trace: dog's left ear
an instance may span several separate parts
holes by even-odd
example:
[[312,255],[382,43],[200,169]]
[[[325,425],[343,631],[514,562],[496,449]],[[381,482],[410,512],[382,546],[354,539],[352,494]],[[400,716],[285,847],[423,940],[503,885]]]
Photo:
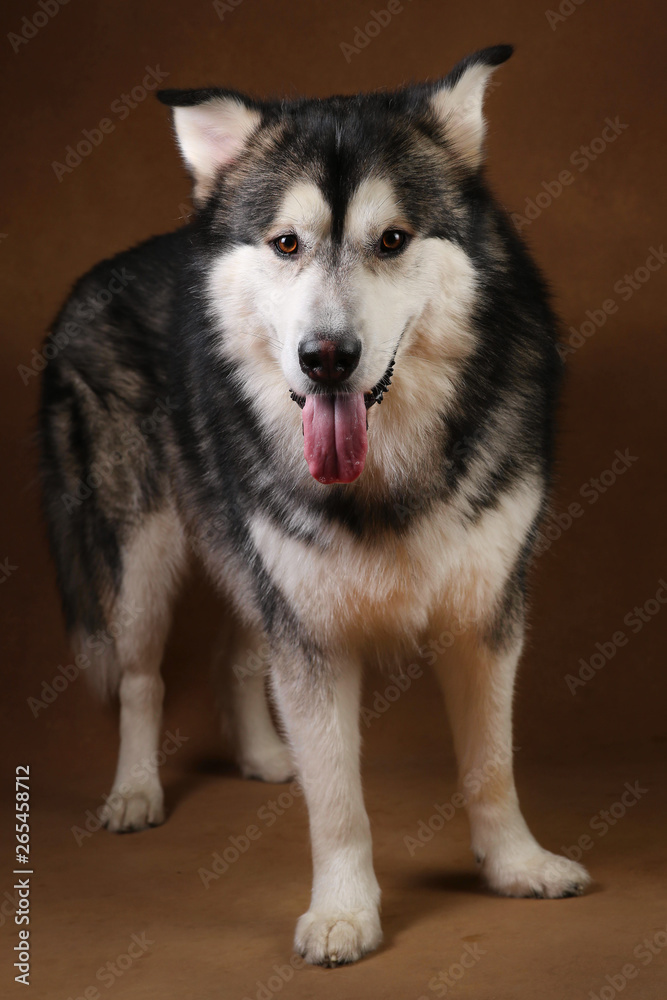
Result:
[[172,108],[174,129],[184,160],[194,180],[193,201],[201,205],[213,191],[218,174],[227,167],[238,157],[252,134],[261,122],[262,114],[260,105],[252,99],[236,92],[210,88],[199,90],[162,90],[157,93],[159,100]]
[[483,99],[487,84],[493,71],[513,54],[512,45],[498,45],[477,52],[459,62],[449,74],[431,90],[430,105],[442,124],[445,138],[458,156],[470,169],[476,169],[482,160],[485,125],[483,114]]

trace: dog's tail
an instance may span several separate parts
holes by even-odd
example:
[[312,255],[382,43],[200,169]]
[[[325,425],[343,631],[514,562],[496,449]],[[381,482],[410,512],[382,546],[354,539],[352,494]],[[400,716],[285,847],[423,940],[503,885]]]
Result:
[[157,347],[142,367],[135,362],[139,342],[144,353],[150,350],[151,336],[122,295],[112,305],[91,309],[91,302],[105,301],[98,293],[109,285],[103,265],[80,282],[45,342],[39,423],[40,465],[43,506],[67,628],[83,669],[102,693],[113,692],[125,665],[151,653],[158,635],[164,638],[171,594],[185,555],[184,535],[171,498],[167,465],[169,421],[162,352]]

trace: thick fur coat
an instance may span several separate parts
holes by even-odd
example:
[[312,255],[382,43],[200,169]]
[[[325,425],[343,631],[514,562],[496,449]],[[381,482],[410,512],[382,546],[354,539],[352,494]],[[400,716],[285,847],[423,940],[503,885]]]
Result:
[[[511,767],[511,702],[525,619],[525,574],[549,487],[560,364],[556,323],[540,273],[484,182],[482,98],[490,74],[512,51],[500,45],[465,59],[443,80],[390,93],[266,103],[224,90],[166,91],[160,96],[172,109],[177,140],[194,181],[195,217],[189,225],[102,263],[80,280],[49,335],[52,358],[44,374],[40,420],[45,508],[68,627],[79,650],[87,650],[99,628],[116,636],[94,660],[100,688],[120,695],[122,749],[105,820],[111,830],[137,829],[164,820],[158,775],[132,777],[159,739],[162,687],[159,670],[175,590],[190,557],[197,557],[234,606],[237,626],[222,669],[232,678],[228,697],[241,767],[245,774],[278,781],[298,773],[310,812],[314,873],[312,905],[297,924],[296,947],[311,962],[335,964],[356,959],[380,943],[379,897],[359,776],[359,695],[361,668],[371,659],[387,664],[454,623],[460,639],[435,665],[448,706],[462,779],[481,768],[490,778],[467,797],[475,855],[492,889],[508,895],[562,896],[581,892],[589,877],[579,865],[541,849],[520,814]],[[266,702],[267,675],[288,743],[275,732]],[[254,670],[231,670],[261,648],[271,651]],[[120,612],[129,606],[143,609],[123,626]]]

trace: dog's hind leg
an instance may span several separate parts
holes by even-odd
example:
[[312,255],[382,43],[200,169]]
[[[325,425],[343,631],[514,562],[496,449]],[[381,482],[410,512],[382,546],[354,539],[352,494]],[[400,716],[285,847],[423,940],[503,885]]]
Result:
[[220,692],[222,729],[232,742],[243,777],[276,783],[286,782],[293,776],[294,767],[288,747],[278,734],[270,713],[266,681],[269,665],[269,647],[263,632],[250,629],[234,621],[231,634],[226,629],[220,638],[214,660],[214,671]]
[[494,643],[473,626],[466,630],[435,670],[445,694],[459,767],[460,784],[466,801],[471,827],[472,847],[483,874],[491,888],[502,895],[555,898],[580,894],[591,879],[581,865],[543,849],[531,833],[521,813],[513,776],[512,753],[512,703],[516,669],[523,639],[516,635]]
[[[113,636],[113,641],[92,664],[101,686],[118,692],[120,704],[120,747],[116,773],[111,793],[107,796],[102,818],[109,830],[116,832],[133,831],[160,824],[164,819],[163,793],[156,762],[159,743],[164,686],[160,673],[161,660],[170,623],[172,596],[185,561],[185,543],[182,531],[175,514],[169,510],[147,515],[122,549],[122,584],[108,613],[103,635]],[[86,639],[80,635],[79,644],[85,649]]]
[[363,800],[359,761],[360,667],[344,659],[330,664],[301,654],[295,646],[276,653],[271,674],[273,686],[295,757],[299,779],[304,790],[309,812],[313,865],[313,884],[310,907],[296,924],[295,949],[311,964],[335,965],[355,961],[378,946],[382,938],[379,916],[380,890],[373,870],[370,826]]

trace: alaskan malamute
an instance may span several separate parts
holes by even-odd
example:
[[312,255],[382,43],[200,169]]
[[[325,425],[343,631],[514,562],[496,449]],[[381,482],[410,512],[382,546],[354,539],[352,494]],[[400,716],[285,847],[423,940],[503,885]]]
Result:
[[[297,774],[309,808],[314,876],[310,909],[298,921],[294,946],[309,962],[332,965],[354,961],[381,943],[380,898],[360,780],[360,679],[364,662],[399,663],[417,648],[432,661],[446,697],[477,863],[492,890],[510,896],[562,897],[581,893],[590,879],[582,866],[540,848],[521,815],[512,772],[512,693],[525,624],[525,576],[549,486],[557,394],[561,373],[556,324],[543,279],[484,180],[482,99],[489,76],[512,52],[504,44],[470,55],[442,80],[369,95],[262,101],[220,88],[162,91],[194,187],[195,216],[189,224],[100,264],[80,280],[49,335],[40,424],[45,507],[68,627],[78,652],[105,691],[119,694],[121,743],[117,772],[104,820],[111,831],[139,830],[165,819],[160,778],[143,764],[159,746],[163,692],[160,667],[174,593],[192,553],[235,607],[235,632],[225,661],[239,762],[245,775],[279,783]],[[264,690],[268,679],[287,742],[275,731]],[[452,629],[459,635],[454,646],[432,640]]]

